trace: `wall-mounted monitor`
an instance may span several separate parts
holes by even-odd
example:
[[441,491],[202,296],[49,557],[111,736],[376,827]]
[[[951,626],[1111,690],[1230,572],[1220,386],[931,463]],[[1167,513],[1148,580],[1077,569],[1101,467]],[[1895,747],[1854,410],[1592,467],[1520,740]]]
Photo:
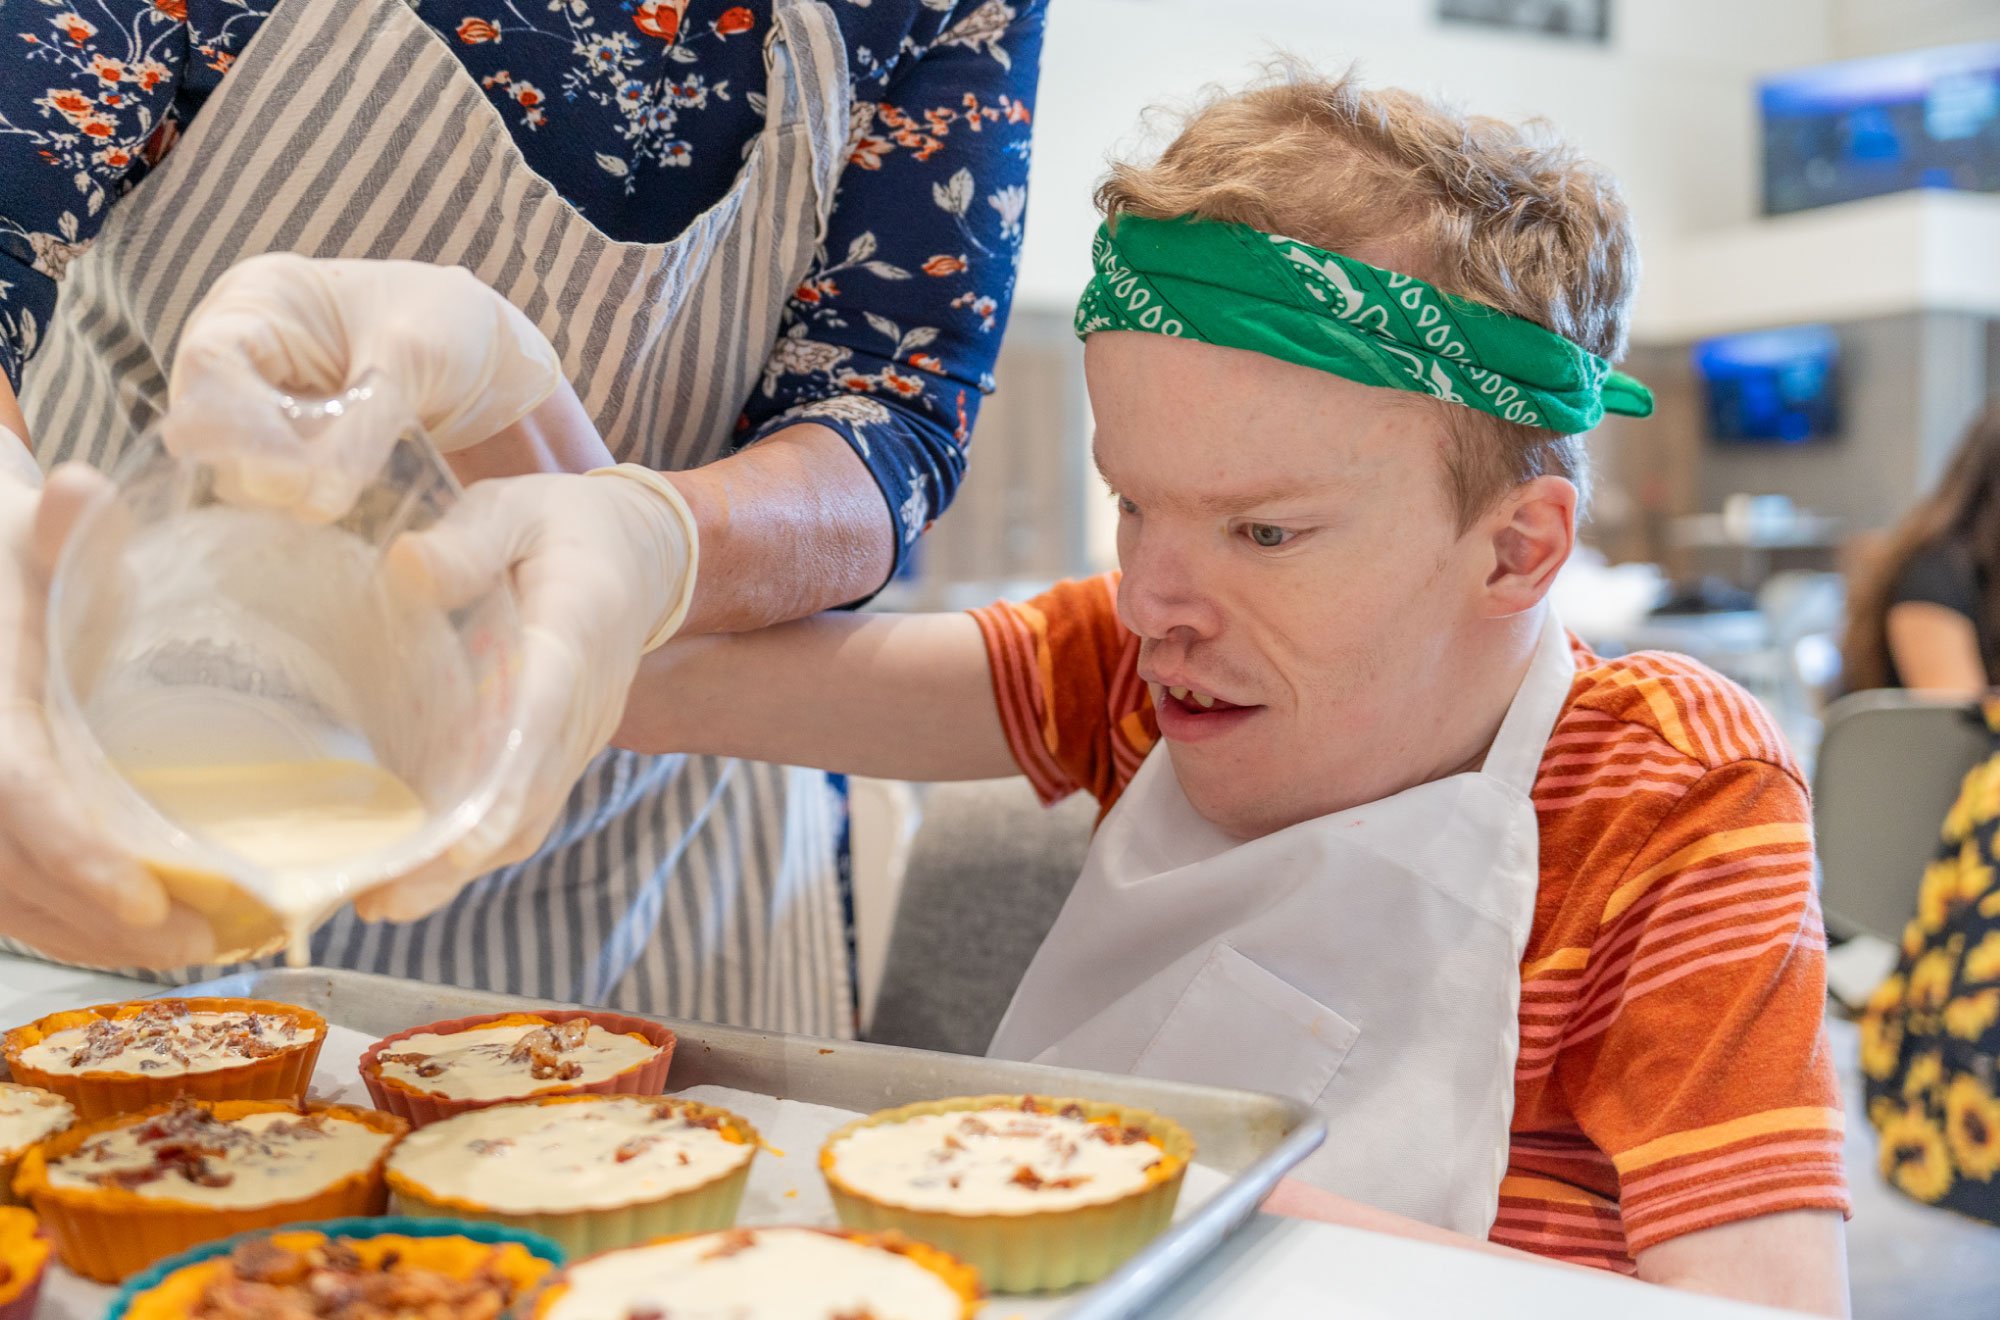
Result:
[[1888,193],[1927,188],[2000,192],[2000,43],[1983,43],[1869,57],[1772,76],[1760,84],[1764,163],[1764,210],[1778,214]]
[[1832,439],[1838,434],[1839,347],[1837,334],[1827,325],[1807,325],[1718,337],[1700,342],[1693,349],[1693,368],[1701,383],[1710,438],[1718,443],[1790,445]]

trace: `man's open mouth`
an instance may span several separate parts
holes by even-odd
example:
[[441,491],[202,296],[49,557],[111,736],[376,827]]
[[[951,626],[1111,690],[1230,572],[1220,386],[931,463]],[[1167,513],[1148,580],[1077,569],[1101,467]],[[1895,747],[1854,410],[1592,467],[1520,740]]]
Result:
[[1197,689],[1181,686],[1164,686],[1151,684],[1156,700],[1162,704],[1172,702],[1188,715],[1195,716],[1245,709],[1246,708]]

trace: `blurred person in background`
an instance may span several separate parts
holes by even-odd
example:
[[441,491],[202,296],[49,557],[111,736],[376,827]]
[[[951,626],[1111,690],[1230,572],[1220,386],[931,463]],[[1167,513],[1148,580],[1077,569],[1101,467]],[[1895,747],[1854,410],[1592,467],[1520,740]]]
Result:
[[1856,582],[1850,597],[1848,626],[1843,647],[1843,686],[1850,691],[1897,687],[1969,698],[2000,682],[2000,407],[1993,407],[1972,424],[1935,491],[1900,521]]

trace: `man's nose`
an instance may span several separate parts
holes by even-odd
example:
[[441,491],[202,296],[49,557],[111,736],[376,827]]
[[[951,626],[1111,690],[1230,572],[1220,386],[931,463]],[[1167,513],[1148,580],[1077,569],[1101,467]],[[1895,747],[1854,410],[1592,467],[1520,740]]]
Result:
[[1118,611],[1126,626],[1141,637],[1163,640],[1179,635],[1182,640],[1202,640],[1215,636],[1221,617],[1198,556],[1176,538],[1146,530],[1133,537],[1121,557],[1122,576],[1118,596]]

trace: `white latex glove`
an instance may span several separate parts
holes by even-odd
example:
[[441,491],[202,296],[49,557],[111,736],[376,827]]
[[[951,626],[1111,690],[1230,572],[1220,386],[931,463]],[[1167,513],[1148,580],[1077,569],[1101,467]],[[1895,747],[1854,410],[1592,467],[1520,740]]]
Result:
[[[92,965],[172,967],[204,962],[214,949],[208,925],[196,913],[171,903],[157,879],[109,843],[69,787],[56,762],[42,705],[45,678],[44,619],[49,577],[64,541],[83,512],[110,492],[106,479],[85,466],[59,468],[40,489],[12,471],[0,473],[0,932],[56,959]],[[20,439],[0,426],[0,445],[20,447]]]
[[371,891],[357,899],[357,910],[368,919],[414,920],[444,905],[467,881],[532,855],[551,831],[586,765],[608,744],[622,717],[626,696],[644,654],[668,640],[684,620],[693,596],[699,552],[696,524],[680,493],[663,475],[641,467],[624,465],[582,475],[532,475],[479,482],[438,526],[395,543],[391,566],[425,585],[447,608],[473,598],[511,570],[524,624],[525,654],[520,674],[519,739],[491,811],[450,856],[415,876]]
[[340,394],[368,375],[419,420],[440,452],[449,453],[487,439],[532,411],[561,381],[560,359],[546,339],[520,310],[463,268],[404,261],[315,258],[273,252],[246,259],[222,274],[189,317],[175,353],[163,430],[170,451],[214,464],[226,498],[287,509],[320,521],[340,517],[381,466],[394,437],[379,426],[383,409],[370,409],[350,427],[337,415],[319,433],[307,436],[283,413],[283,396],[315,401]]

